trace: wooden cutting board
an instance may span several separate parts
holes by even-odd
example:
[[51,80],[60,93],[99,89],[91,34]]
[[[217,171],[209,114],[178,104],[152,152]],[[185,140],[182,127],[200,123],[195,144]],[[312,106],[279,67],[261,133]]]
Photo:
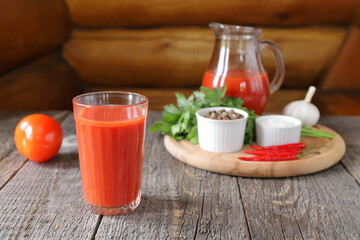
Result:
[[242,152],[245,150],[253,150],[246,144],[241,151],[230,153],[212,153],[201,149],[198,145],[194,145],[185,140],[177,141],[169,136],[165,136],[164,141],[165,146],[171,155],[181,161],[194,167],[213,172],[231,175],[249,177],[284,177],[302,175],[317,172],[328,168],[332,166],[342,159],[345,153],[345,143],[341,136],[334,131],[324,126],[318,125],[315,127],[317,128],[334,133],[335,137],[332,140],[323,138],[319,139],[316,138],[304,137],[301,141],[306,143],[310,146],[319,146],[308,151],[315,151],[320,153],[306,155],[297,160],[268,162],[255,162],[239,160],[238,157],[243,156],[253,156]]

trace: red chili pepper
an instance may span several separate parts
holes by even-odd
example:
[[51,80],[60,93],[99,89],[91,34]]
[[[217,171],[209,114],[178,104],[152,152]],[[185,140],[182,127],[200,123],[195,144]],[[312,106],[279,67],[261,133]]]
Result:
[[278,150],[294,148],[306,148],[306,143],[293,143],[291,144],[279,145],[263,147],[254,145],[249,146],[251,147],[251,148],[259,150]]
[[296,154],[289,154],[287,155],[265,155],[253,157],[239,157],[239,159],[247,161],[278,161],[295,160],[299,158],[300,157]]
[[299,148],[291,148],[291,149],[273,150],[258,150],[244,151],[244,153],[255,155],[288,155],[292,153],[295,154],[301,154],[302,152],[303,151]]

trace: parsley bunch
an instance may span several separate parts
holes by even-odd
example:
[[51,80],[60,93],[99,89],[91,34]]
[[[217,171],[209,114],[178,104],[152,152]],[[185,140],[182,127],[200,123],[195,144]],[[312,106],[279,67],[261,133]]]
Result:
[[244,144],[252,144],[255,140],[256,137],[255,132],[255,120],[257,116],[254,111],[243,107],[243,100],[239,98],[233,98],[225,95],[226,89],[219,87],[213,90],[208,88],[200,87],[200,90],[193,92],[187,99],[184,94],[176,93],[177,103],[177,107],[173,104],[169,104],[164,107],[161,120],[156,122],[151,126],[150,131],[153,132],[159,131],[164,135],[168,135],[177,140],[181,140],[185,139],[194,144],[198,144],[197,123],[196,115],[195,114],[198,109],[209,107],[217,107],[221,106],[241,109],[249,113],[249,117],[245,132]]

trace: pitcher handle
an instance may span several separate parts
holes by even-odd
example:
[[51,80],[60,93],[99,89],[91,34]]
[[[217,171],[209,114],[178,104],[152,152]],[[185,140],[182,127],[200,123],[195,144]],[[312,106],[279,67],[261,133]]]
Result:
[[285,66],[283,58],[283,55],[280,49],[276,44],[271,41],[266,40],[262,40],[264,41],[261,41],[261,46],[268,46],[275,60],[275,64],[276,70],[275,75],[273,79],[270,83],[270,94],[271,94],[278,90],[282,84],[285,76]]

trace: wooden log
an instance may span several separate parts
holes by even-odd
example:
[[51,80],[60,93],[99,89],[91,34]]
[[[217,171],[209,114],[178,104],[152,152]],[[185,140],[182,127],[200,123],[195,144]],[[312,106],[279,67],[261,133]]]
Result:
[[77,78],[76,74],[59,55],[54,53],[46,56],[8,73],[0,77],[0,109],[5,110],[39,110],[72,109],[71,99],[81,92],[80,83]]
[[[64,48],[63,54],[71,66],[75,68],[84,82],[99,85],[112,85],[132,87],[198,87],[201,83],[202,76],[206,67],[209,62],[214,42],[214,36],[209,28],[190,28],[164,28],[141,30],[109,29],[101,30],[75,30]],[[311,84],[315,84],[333,60],[342,42],[346,32],[346,28],[338,27],[303,27],[299,28],[264,28],[263,39],[272,40],[278,44],[283,51],[287,70],[284,86],[289,87],[306,87]],[[264,52],[264,65],[271,75],[274,71],[274,65],[272,57]]]
[[360,105],[360,91],[348,92],[336,92],[332,91],[326,92],[327,91],[322,92],[320,91],[316,93],[313,101],[321,110],[320,114],[335,115],[360,115],[359,107]]
[[221,1],[211,0],[195,0],[172,1],[156,0],[150,2],[145,0],[131,1],[133,0],[113,1],[83,0],[65,0],[68,4],[72,21],[77,24],[88,26],[158,26],[181,25],[205,25],[212,21],[218,21],[223,23],[261,25],[287,25],[310,24],[337,23],[348,23],[351,19],[355,9],[360,7],[359,1],[353,0],[335,0],[330,2],[325,0],[312,1],[294,0],[289,1],[277,0],[254,1],[240,0],[225,0]]
[[355,90],[360,91],[360,33],[360,26],[352,26],[349,34],[334,64],[323,80],[320,87],[324,90]]
[[360,27],[360,8],[357,9],[352,21],[352,24],[356,26]]
[[60,46],[61,46],[67,37],[69,32],[70,23],[66,6],[62,0],[1,0],[0,5],[0,73],[5,71],[17,65],[25,62]]

